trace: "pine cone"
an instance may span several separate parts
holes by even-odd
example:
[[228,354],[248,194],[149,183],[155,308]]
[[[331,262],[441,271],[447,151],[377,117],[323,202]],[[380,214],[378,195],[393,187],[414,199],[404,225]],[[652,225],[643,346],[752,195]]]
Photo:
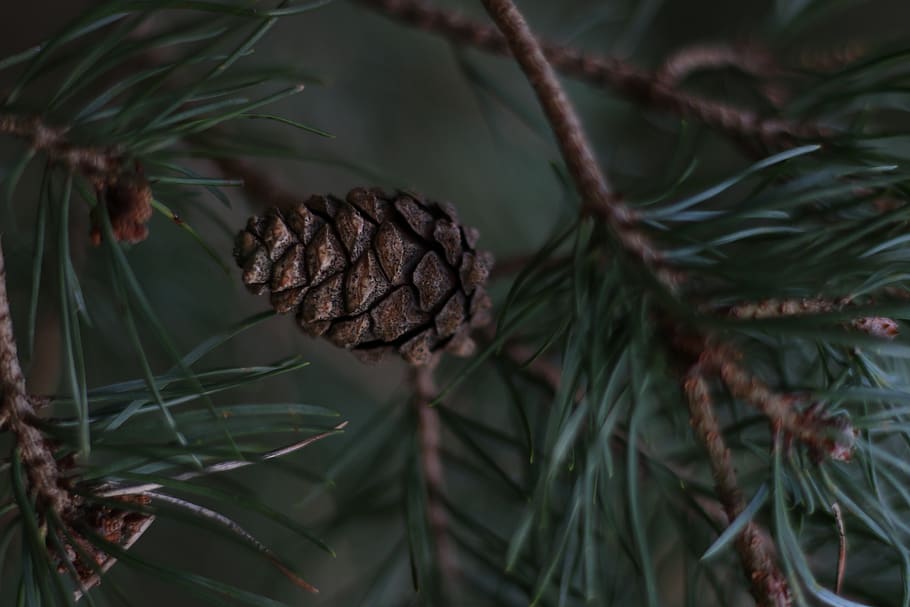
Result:
[[238,234],[234,253],[247,287],[256,295],[269,290],[272,305],[280,314],[296,310],[299,326],[310,335],[327,337],[332,343],[350,350],[367,361],[377,360],[394,348],[412,365],[428,364],[441,349],[466,357],[475,348],[469,330],[489,322],[490,300],[483,288],[492,264],[492,255],[473,249],[479,232],[461,226],[451,205],[429,201],[410,193],[387,194],[378,189],[357,188],[347,193],[346,202],[331,196],[314,196],[290,210],[271,209],[263,216],[252,216],[245,230]]

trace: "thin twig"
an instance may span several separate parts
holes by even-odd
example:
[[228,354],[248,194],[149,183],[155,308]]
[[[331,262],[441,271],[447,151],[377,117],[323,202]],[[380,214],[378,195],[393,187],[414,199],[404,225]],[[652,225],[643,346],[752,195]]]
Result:
[[599,165],[589,144],[574,108],[568,99],[542,49],[522,15],[510,0],[483,0],[483,4],[505,37],[514,57],[521,67],[534,90],[556,136],[566,163],[580,193],[587,204],[600,207],[612,223],[627,223],[630,218],[627,206],[619,203]]
[[709,44],[690,45],[680,48],[667,57],[657,74],[660,80],[669,85],[677,86],[695,72],[732,67],[748,74],[764,78],[776,71],[776,66],[770,53],[755,46],[735,46],[727,44]]
[[31,487],[41,505],[63,516],[72,504],[72,497],[60,484],[60,471],[53,453],[42,434],[33,424],[36,412],[28,395],[18,356],[12,322],[6,282],[6,276],[4,256],[0,244],[0,396],[0,423],[15,434],[23,466],[26,471]]
[[[773,299],[738,303],[725,309],[724,312],[730,317],[740,319],[754,319],[777,318],[821,314],[844,310],[854,302],[848,297],[838,299],[819,297],[811,298]],[[885,339],[894,339],[899,333],[899,324],[891,318],[877,316],[855,317],[849,324],[855,329],[873,336]]]
[[441,426],[438,411],[430,405],[439,393],[434,377],[432,365],[414,367],[413,378],[415,397],[415,405],[418,418],[418,444],[423,475],[427,493],[427,517],[434,539],[438,568],[450,590],[454,588],[453,582],[457,579],[460,570],[456,558],[455,548],[451,540],[448,530],[449,524],[445,504],[442,498],[445,494],[445,477],[441,453]]
[[[96,190],[102,208],[106,208],[110,218],[113,235],[116,240],[137,243],[145,239],[148,234],[147,224],[152,215],[152,190],[138,165],[132,170],[125,166],[123,152],[115,147],[78,146],[68,141],[66,128],[48,126],[40,117],[32,117],[9,114],[0,114],[0,133],[28,140],[33,151],[43,153],[51,165],[61,165],[73,173],[77,173],[90,181]],[[90,234],[92,242],[97,246],[101,241],[100,221],[96,217]]]
[[0,114],[0,134],[5,134],[28,140],[33,149],[46,155],[52,163],[56,163],[88,176],[110,176],[120,172],[122,163],[121,153],[116,148],[77,146],[66,140],[67,129],[47,125],[39,117],[30,117],[8,114]]
[[[685,118],[696,120],[712,128],[729,135],[738,142],[759,142],[773,148],[790,147],[802,140],[816,140],[830,137],[830,131],[817,125],[797,123],[785,119],[763,117],[748,109],[736,107],[682,91],[662,81],[652,72],[640,69],[620,59],[586,54],[567,46],[542,42],[542,51],[554,68],[566,75],[595,85],[610,88],[618,94],[644,107],[669,111]],[[504,37],[496,29],[453,12],[435,8],[423,0],[359,0],[359,2],[392,18],[427,32],[442,36],[456,44],[471,46],[491,53],[508,54],[509,48]]]
[[[605,219],[624,246],[649,265],[659,260],[659,254],[640,234],[628,228],[633,215],[613,194],[593,155],[574,110],[523,17],[511,0],[483,0],[484,5],[508,42],[513,54],[533,87],[559,141],[563,156],[575,183],[589,209],[595,210]],[[749,575],[755,599],[764,607],[784,607],[790,604],[787,582],[774,564],[764,538],[753,525],[747,525],[738,542],[742,563]],[[728,450],[720,440],[719,428],[709,407],[699,407],[705,398],[693,398],[692,413],[694,422],[708,448],[715,470],[719,496],[724,503],[728,518],[732,522],[745,506],[736,484]],[[705,388],[703,383],[687,384],[687,393],[696,388]]]
[[[564,91],[537,40],[520,12],[510,0],[483,0],[484,6],[502,32],[513,54],[535,92],[559,144],[560,150],[575,184],[584,202],[585,212],[602,217],[623,247],[647,266],[661,266],[662,255],[648,238],[634,226],[636,215],[612,190],[596,159],[573,106]],[[679,278],[659,267],[656,275],[672,285]]]
[[[714,413],[708,384],[702,374],[703,370],[697,365],[690,370],[685,381],[685,387],[693,429],[707,451],[711,465],[717,494],[724,508],[729,523],[733,522],[746,507],[744,498],[738,484],[730,453],[723,439],[720,427]],[[736,545],[742,565],[750,582],[753,596],[760,607],[786,607],[792,605],[792,600],[786,579],[775,562],[772,546],[755,522],[749,521],[737,538]]]
[[668,56],[656,75],[666,85],[675,89],[680,87],[692,74],[702,71],[734,68],[755,78],[758,91],[775,107],[780,108],[787,100],[789,93],[779,78],[785,73],[776,63],[772,55],[766,49],[750,44],[731,45],[721,43],[692,44],[679,49]]
[[854,453],[855,432],[848,418],[844,416],[831,417],[826,415],[820,404],[807,402],[806,396],[791,394],[782,394],[772,389],[740,364],[741,354],[729,345],[707,343],[703,341],[698,359],[701,368],[717,373],[734,397],[752,405],[768,418],[775,430],[780,430],[808,447],[813,456],[819,459],[827,457],[837,461],[849,461]]

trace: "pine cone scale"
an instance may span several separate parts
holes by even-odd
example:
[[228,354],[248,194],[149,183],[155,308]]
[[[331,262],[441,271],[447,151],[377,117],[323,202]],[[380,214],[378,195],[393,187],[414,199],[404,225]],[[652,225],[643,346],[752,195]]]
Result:
[[374,253],[370,250],[356,262],[349,272],[346,292],[348,300],[348,314],[358,314],[368,310],[374,303],[391,289],[391,285]]
[[281,258],[288,247],[295,243],[296,239],[284,221],[280,213],[276,209],[269,216],[262,234],[262,241],[265,245],[270,260],[274,262]]
[[435,251],[430,251],[424,255],[414,270],[413,278],[418,290],[421,309],[430,312],[437,308],[439,304],[445,300],[447,295],[451,295],[455,286],[455,280],[451,272]]
[[274,208],[261,217],[253,217],[236,239],[235,255],[246,285],[254,294],[269,290],[272,306],[280,313],[296,311],[299,326],[310,335],[322,336],[366,359],[376,359],[394,348],[411,364],[428,364],[442,349],[464,356],[474,349],[469,330],[488,321],[489,300],[484,289],[493,257],[474,250],[477,231],[460,226],[453,206],[428,201],[415,194],[400,192],[390,196],[377,189],[355,188],[342,200],[329,196],[314,196],[283,213]]

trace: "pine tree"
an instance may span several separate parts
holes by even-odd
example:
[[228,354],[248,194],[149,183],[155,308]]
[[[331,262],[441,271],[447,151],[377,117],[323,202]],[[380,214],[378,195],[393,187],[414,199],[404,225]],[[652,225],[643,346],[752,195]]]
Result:
[[[574,2],[385,0],[255,2],[243,0],[114,0],[96,3],[42,43],[0,59],[0,135],[17,150],[5,164],[0,229],[0,605],[302,605],[748,605],[910,605],[908,417],[908,188],[905,119],[910,50],[881,33],[824,41],[866,13],[883,28],[887,3],[871,3],[860,11],[822,0],[736,6],[710,3],[718,18],[748,21],[749,40],[707,41],[694,22],[701,8],[658,3]],[[680,13],[693,18],[693,33],[661,43],[661,26],[679,30]],[[341,70],[333,89],[304,70],[326,64]]]

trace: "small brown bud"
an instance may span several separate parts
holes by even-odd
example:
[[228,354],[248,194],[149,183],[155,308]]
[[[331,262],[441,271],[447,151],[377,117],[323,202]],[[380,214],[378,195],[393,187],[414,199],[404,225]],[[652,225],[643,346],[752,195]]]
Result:
[[99,186],[99,206],[93,210],[92,227],[90,235],[92,243],[97,246],[101,243],[102,235],[98,214],[102,202],[106,208],[109,216],[114,237],[118,241],[137,243],[145,239],[148,234],[147,224],[152,214],[152,192],[148,181],[139,173],[122,173],[108,178]]

